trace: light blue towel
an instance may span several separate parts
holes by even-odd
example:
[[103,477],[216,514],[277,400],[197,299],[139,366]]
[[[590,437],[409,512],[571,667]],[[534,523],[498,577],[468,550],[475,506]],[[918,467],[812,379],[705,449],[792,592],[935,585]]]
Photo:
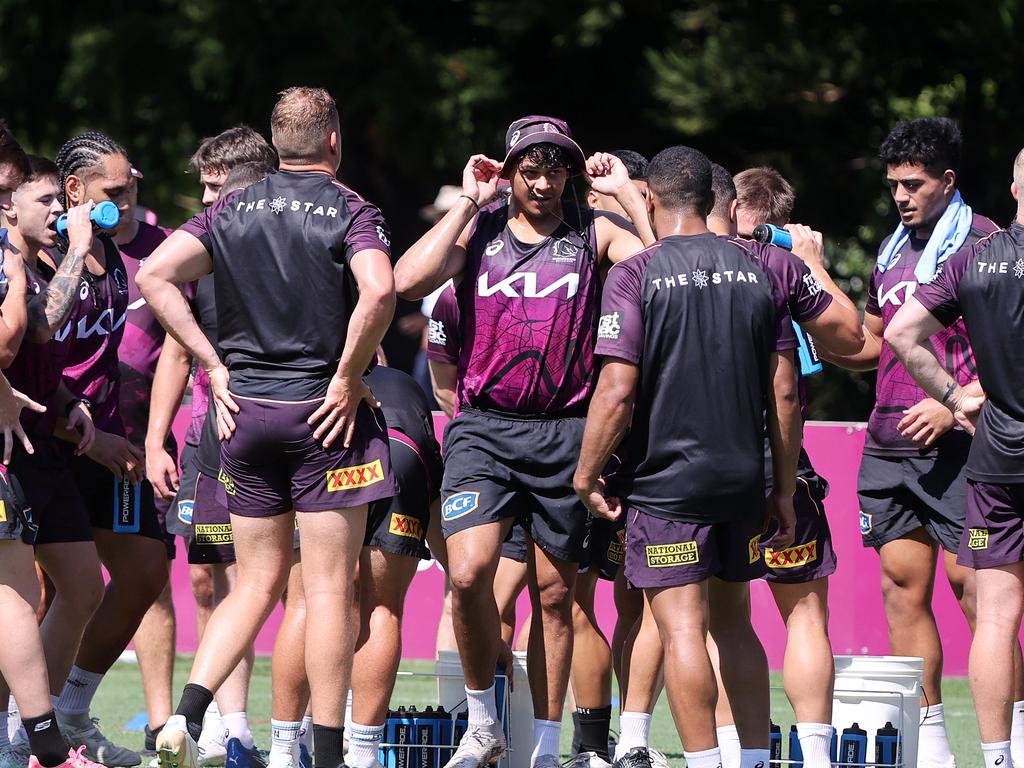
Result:
[[[915,277],[919,283],[926,283],[932,280],[945,260],[963,246],[969,234],[973,220],[973,211],[963,200],[958,189],[936,224],[915,269]],[[909,239],[912,231],[901,223],[894,232],[886,246],[879,255],[876,264],[879,271],[884,272],[890,265],[903,246]]]

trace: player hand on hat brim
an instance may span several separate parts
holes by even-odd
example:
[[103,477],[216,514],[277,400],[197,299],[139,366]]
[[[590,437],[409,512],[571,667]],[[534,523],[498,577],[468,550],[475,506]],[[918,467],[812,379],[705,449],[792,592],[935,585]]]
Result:
[[792,494],[781,494],[773,491],[768,500],[768,517],[777,523],[777,531],[771,538],[764,542],[765,546],[776,551],[782,550],[791,546],[795,539],[796,516],[793,501]]
[[587,159],[585,167],[585,177],[588,183],[595,192],[614,196],[621,189],[625,188],[631,181],[626,167],[618,157],[610,153],[598,152]]
[[926,446],[932,445],[939,437],[952,428],[956,420],[953,414],[942,404],[931,398],[926,398],[903,411],[904,417],[897,423],[897,429],[903,436]]
[[593,517],[599,517],[613,521],[620,519],[624,512],[620,498],[613,496],[605,496],[605,482],[602,478],[588,487],[577,487],[576,492]]
[[214,400],[219,440],[224,441],[230,439],[235,429],[235,424],[232,414],[239,412],[239,407],[233,399],[229,390],[230,376],[225,366],[221,365],[207,370],[210,383],[209,388],[210,393]]
[[171,501],[177,493],[179,485],[179,479],[176,462],[162,446],[159,450],[151,450],[146,452],[146,473],[157,496],[164,501]]
[[806,225],[790,223],[783,228],[791,234],[793,240],[792,251],[795,255],[807,264],[824,267],[824,246],[822,233],[814,230]]
[[495,198],[503,164],[481,154],[476,154],[471,157],[464,168],[462,188],[464,194],[481,206],[485,205]]
[[325,448],[329,447],[340,435],[344,434],[343,447],[350,448],[356,426],[356,414],[361,403],[365,402],[372,408],[380,408],[380,404],[362,378],[352,379],[337,375],[332,378],[323,403],[306,421],[311,427],[319,422],[314,431],[314,438],[322,442]]
[[34,454],[34,449],[20,422],[21,413],[24,408],[39,413],[45,412],[47,408],[8,386],[8,394],[0,399],[0,426],[3,430],[4,442],[3,464],[9,464],[14,446],[13,438],[17,437],[28,454]]

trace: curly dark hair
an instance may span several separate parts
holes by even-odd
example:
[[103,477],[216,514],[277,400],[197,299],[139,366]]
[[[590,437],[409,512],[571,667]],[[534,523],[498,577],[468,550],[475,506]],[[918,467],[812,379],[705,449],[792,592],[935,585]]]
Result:
[[548,142],[544,142],[528,146],[522,154],[515,158],[516,168],[522,161],[527,159],[536,166],[551,168],[568,168],[574,171],[583,170],[576,167],[570,155],[564,148]]
[[712,169],[711,162],[701,151],[685,146],[674,146],[661,151],[650,162],[647,169],[647,180],[650,187],[667,210],[690,210],[705,215],[712,201]]
[[631,180],[646,180],[647,169],[649,162],[647,158],[641,154],[635,151],[626,149],[627,150],[614,150],[610,153],[619,159],[624,165]]
[[947,168],[959,174],[962,142],[961,132],[956,122],[948,118],[920,118],[898,123],[891,131],[880,147],[879,156],[886,165],[919,165],[941,174]]

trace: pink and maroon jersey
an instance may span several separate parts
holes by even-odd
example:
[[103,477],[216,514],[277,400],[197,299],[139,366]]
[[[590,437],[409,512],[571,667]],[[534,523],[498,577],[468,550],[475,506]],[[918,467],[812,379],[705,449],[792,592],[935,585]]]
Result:
[[584,211],[576,229],[564,222],[549,236],[534,244],[520,242],[508,228],[508,205],[496,205],[483,209],[474,223],[467,246],[466,268],[457,290],[462,346],[458,366],[458,398],[460,406],[550,417],[584,408],[593,390],[595,376],[593,352],[600,294],[597,270],[595,212]]
[[120,413],[120,369],[118,353],[123,336],[129,301],[128,279],[119,251],[108,238],[99,238],[105,249],[106,271],[99,277],[84,270],[80,283],[79,299],[68,320],[54,335],[55,341],[71,343],[64,363],[63,380],[70,391],[78,396],[87,398],[92,404],[93,421],[98,429],[124,436],[124,427]]
[[[903,417],[903,411],[928,397],[898,360],[888,344],[882,341],[876,383],[876,402],[869,419],[864,452],[871,455],[910,456],[937,451],[940,443],[950,440],[966,441],[966,436],[959,427],[944,435],[929,448],[924,448],[900,434],[896,426]],[[902,305],[914,294],[919,286],[914,271],[928,241],[911,236],[884,272],[875,269],[872,274],[865,312],[881,317],[885,327]],[[962,320],[958,319],[930,340],[939,360],[951,375],[963,386],[977,378],[977,370],[966,328]],[[990,220],[975,213],[970,233],[963,247],[968,247],[999,228]]]

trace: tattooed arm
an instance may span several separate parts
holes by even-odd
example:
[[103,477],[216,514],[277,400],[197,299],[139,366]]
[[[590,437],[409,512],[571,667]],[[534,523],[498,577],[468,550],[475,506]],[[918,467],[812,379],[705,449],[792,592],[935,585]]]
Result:
[[91,200],[85,204],[72,208],[68,213],[68,232],[70,245],[68,251],[50,282],[47,291],[45,313],[50,335],[56,332],[66,320],[72,307],[78,299],[81,278],[86,258],[93,243],[93,233],[89,215],[93,205]]

